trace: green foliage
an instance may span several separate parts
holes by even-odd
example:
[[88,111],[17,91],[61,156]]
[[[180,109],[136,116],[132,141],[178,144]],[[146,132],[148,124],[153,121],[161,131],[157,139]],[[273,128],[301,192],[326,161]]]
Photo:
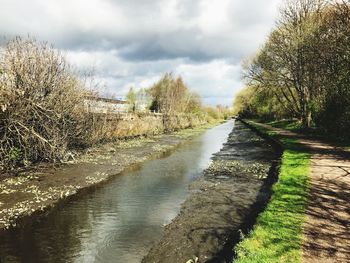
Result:
[[205,107],[202,109],[203,113],[207,117],[209,121],[220,120],[225,120],[233,116],[233,112],[229,107],[221,105],[218,105],[214,107],[213,106],[209,106]]
[[136,101],[136,97],[137,98],[136,92],[135,92],[133,87],[130,87],[130,88],[127,94],[127,98],[128,102],[133,103],[137,102]]
[[135,111],[136,111],[137,94],[136,93],[133,88],[134,87],[130,87],[130,88],[127,94],[127,100],[130,105],[131,105],[131,109],[130,110],[134,112]]
[[266,124],[268,124],[272,126],[277,128],[281,128],[287,130],[295,132],[302,130],[302,127],[300,122],[296,120],[286,119],[278,121],[273,121]]
[[287,118],[293,115],[288,112],[286,112],[273,94],[271,94],[270,90],[251,86],[247,86],[235,97],[234,106],[234,113],[244,118],[258,118],[261,120],[265,121],[283,118]]
[[213,119],[219,119],[219,115],[218,111],[214,110],[216,109],[212,107],[207,107],[205,110],[208,116]]
[[315,121],[316,125],[320,128],[323,134],[329,134],[338,135],[343,138],[347,138],[350,131],[350,87],[346,94],[332,94],[327,97],[323,106],[321,110],[315,114]]
[[242,263],[252,263],[258,262],[262,263],[285,262],[296,263],[301,262],[302,230],[302,226],[305,219],[305,210],[307,199],[307,191],[309,168],[309,162],[310,154],[295,141],[282,138],[280,138],[286,147],[282,160],[282,164],[280,172],[279,180],[273,187],[273,194],[272,199],[263,213],[259,216],[255,227],[248,237],[239,243],[235,250],[237,255],[237,262]]
[[199,94],[194,92],[189,92],[187,96],[188,96],[188,104],[186,108],[186,112],[188,113],[192,113],[197,115],[201,115],[202,111],[202,100]]
[[21,149],[17,148],[18,147],[13,147],[9,152],[9,160],[12,161],[17,162],[21,160],[22,158],[22,154]]
[[245,71],[248,87],[238,95],[235,102],[236,112],[244,117],[257,118],[264,120],[271,120],[285,118],[298,118],[304,128],[310,128],[314,126],[325,134],[331,134],[346,138],[350,131],[350,55],[349,37],[350,33],[350,1],[338,1],[313,0],[309,1],[297,0],[295,1],[286,1],[286,5],[282,8],[280,18],[265,44],[254,59],[247,64]]

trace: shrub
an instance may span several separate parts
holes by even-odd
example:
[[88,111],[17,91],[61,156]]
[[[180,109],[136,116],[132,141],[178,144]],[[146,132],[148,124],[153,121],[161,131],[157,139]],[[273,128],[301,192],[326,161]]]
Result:
[[68,146],[75,143],[85,136],[86,130],[83,124],[85,112],[82,98],[85,92],[78,78],[73,74],[63,56],[57,51],[47,44],[39,42],[33,39],[24,39],[19,37],[8,42],[0,54],[0,168],[9,168],[15,164],[24,164],[38,160],[44,160],[55,161],[62,158]]

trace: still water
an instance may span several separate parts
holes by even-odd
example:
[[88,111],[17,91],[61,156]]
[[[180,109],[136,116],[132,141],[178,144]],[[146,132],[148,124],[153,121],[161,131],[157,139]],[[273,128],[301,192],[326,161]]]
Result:
[[0,234],[0,262],[121,262],[125,263],[140,262],[152,245],[160,239],[164,225],[168,224],[178,213],[181,205],[189,194],[188,185],[199,176],[203,170],[209,165],[212,154],[219,151],[234,126],[234,122],[230,121],[226,123],[209,130],[162,158],[145,162],[139,170],[126,172],[118,176],[107,184],[88,194],[80,196],[77,200],[71,201],[39,221],[22,229],[14,229]]

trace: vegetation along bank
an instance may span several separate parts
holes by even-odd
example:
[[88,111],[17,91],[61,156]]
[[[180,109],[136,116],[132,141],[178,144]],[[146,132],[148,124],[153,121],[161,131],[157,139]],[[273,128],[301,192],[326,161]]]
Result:
[[286,1],[282,7],[275,27],[262,47],[245,65],[244,76],[246,86],[235,99],[234,110],[240,117],[253,120],[259,124],[258,129],[280,139],[285,148],[282,160],[280,179],[273,188],[273,196],[265,211],[259,217],[257,223],[253,230],[236,248],[237,262],[346,262],[350,260],[349,245],[349,191],[350,185],[349,176],[350,158],[349,154],[350,114],[350,47],[349,43],[350,27],[350,4],[349,0],[339,1],[310,0]]
[[279,178],[272,188],[272,198],[269,202],[265,210],[260,214],[252,231],[242,237],[242,241],[235,247],[236,257],[235,262],[302,262],[302,248],[303,238],[302,227],[306,217],[305,212],[307,200],[307,188],[309,180],[310,166],[310,154],[304,146],[298,143],[296,139],[292,139],[281,136],[268,129],[250,122],[248,124],[262,133],[279,141],[284,149],[282,157]]
[[194,136],[198,136],[201,132],[219,123],[214,123],[200,126],[193,129],[187,129],[169,134],[158,135],[108,143],[94,147],[89,148],[86,152],[56,168],[44,164],[20,172],[15,176],[3,176],[0,182],[0,230],[21,224],[31,223],[32,219],[35,219],[34,215],[43,215],[62,201],[76,197],[78,193],[82,193],[91,189],[102,183],[106,182],[114,176],[126,170],[135,168],[143,162],[152,158],[157,158],[188,140]]
[[272,197],[266,209],[258,218],[257,223],[252,230],[235,249],[237,256],[237,262],[347,262],[350,258],[349,248],[350,244],[350,236],[348,220],[349,216],[350,180],[348,176],[350,169],[350,152],[346,149],[306,135],[287,130],[285,122],[273,124],[279,128],[266,124],[248,121],[254,128],[282,142],[284,149],[279,179],[273,188]]
[[181,77],[175,77],[170,74],[165,74],[159,81],[149,88],[134,92],[132,88],[129,92],[127,105],[131,106],[123,112],[117,112],[113,109],[104,109],[102,113],[89,110],[86,98],[99,97],[91,85],[91,76],[82,76],[75,72],[61,53],[47,44],[31,39],[16,38],[9,41],[0,54],[0,172],[18,168],[27,167],[38,162],[46,162],[57,163],[67,160],[75,151],[93,146],[100,143],[137,136],[158,134],[170,132],[211,122],[228,116],[228,109],[223,107],[206,107],[202,106],[200,97],[189,90]]
[[348,36],[350,35],[350,6],[349,1],[334,1],[314,0],[308,1],[298,0],[296,1],[287,1],[280,11],[280,16],[273,31],[266,42],[256,55],[245,64],[244,76],[247,87],[235,98],[235,113],[245,118],[254,118],[263,121],[274,121],[284,119],[295,119],[300,129],[340,140],[347,140],[350,132],[350,48]]

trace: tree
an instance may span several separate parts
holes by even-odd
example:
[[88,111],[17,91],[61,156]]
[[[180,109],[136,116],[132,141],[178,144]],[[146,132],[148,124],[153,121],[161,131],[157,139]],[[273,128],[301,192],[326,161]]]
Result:
[[299,118],[305,127],[310,127],[312,123],[312,104],[319,88],[319,79],[317,73],[318,57],[316,50],[319,40],[319,24],[321,20],[321,9],[323,5],[323,1],[313,0],[298,0],[294,1],[287,1],[285,6],[281,11],[281,17],[277,24],[277,28],[272,32],[266,44],[252,63],[248,69],[246,75],[252,85],[263,87],[270,90],[277,98],[284,108]]
[[[245,77],[252,97],[248,103],[243,103],[246,98],[245,94],[240,94],[237,100],[239,111],[260,116],[267,116],[262,109],[264,105],[276,113],[277,108],[273,107],[272,96],[280,107],[276,116],[287,116],[299,118],[304,127],[309,128],[315,126],[327,132],[344,135],[350,131],[350,46],[349,38],[350,32],[350,1],[296,0],[294,1],[287,1],[281,12],[280,18],[264,46],[245,68]],[[338,125],[333,125],[335,120]]]
[[322,76],[323,92],[322,100],[319,105],[315,120],[317,125],[326,133],[331,133],[341,135],[346,137],[350,131],[350,43],[349,39],[350,31],[350,8],[349,1],[337,1],[324,10],[325,14],[320,29],[322,37],[322,44],[319,48],[321,55],[319,71]]
[[137,96],[136,92],[135,92],[133,87],[130,87],[128,92],[127,95],[127,99],[128,103],[132,106],[130,106],[132,111],[135,112],[136,110]]
[[187,100],[186,102],[187,106],[185,112],[197,114],[197,115],[201,113],[202,109],[202,100],[199,94],[195,92],[189,92],[187,96]]
[[152,98],[151,110],[171,115],[177,113],[186,112],[186,110],[190,101],[189,92],[188,88],[181,77],[174,78],[171,73],[167,73],[156,83],[148,90],[148,92]]

